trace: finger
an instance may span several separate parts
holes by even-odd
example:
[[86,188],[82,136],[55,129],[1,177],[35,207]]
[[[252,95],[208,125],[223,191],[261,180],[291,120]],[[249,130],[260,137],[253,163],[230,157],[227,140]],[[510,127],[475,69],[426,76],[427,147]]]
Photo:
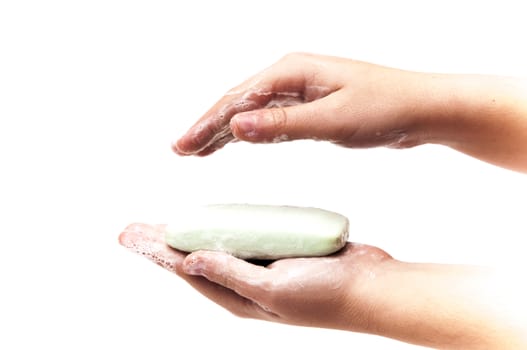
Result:
[[236,315],[240,317],[247,317],[261,319],[268,319],[271,315],[256,303],[237,294],[234,291],[212,282],[201,276],[194,276],[184,273],[181,268],[184,259],[186,254],[171,248],[164,242],[164,229],[165,225],[152,225],[137,223],[129,225],[120,235],[119,240],[120,244],[138,254],[146,257],[166,269],[177,274],[199,292],[208,298]]
[[207,112],[178,140],[173,145],[174,151],[180,155],[207,154],[222,147],[215,146],[218,140],[224,140],[231,132],[229,124],[232,117],[239,113],[278,105],[282,106],[307,102],[323,97],[333,91],[316,80],[317,74],[315,73],[321,68],[310,59],[302,59],[306,62],[298,62],[298,59],[284,59],[248,80],[228,93],[221,99]]
[[[181,155],[189,155],[201,153],[206,149],[214,150],[222,147],[218,145],[222,140],[229,139],[233,139],[229,123],[233,116],[242,112],[263,108],[275,97],[272,91],[268,84],[259,80],[256,84],[239,90],[237,88],[235,93],[226,95],[218,102],[201,118],[178,140],[172,145],[175,152]],[[291,98],[295,97],[300,94],[294,94]],[[266,79],[273,79],[271,76]]]
[[195,155],[200,156],[206,156],[213,153],[218,150],[224,147],[228,143],[237,141],[237,139],[231,134],[230,134],[218,140],[211,144],[211,145],[200,151]]
[[354,127],[349,115],[344,118],[339,106],[339,91],[331,95],[313,102],[283,107],[263,109],[240,113],[233,117],[230,124],[233,135],[238,139],[251,142],[260,143],[276,142],[300,139],[333,140],[349,137],[353,133]]
[[186,254],[171,248],[165,242],[164,237],[165,233],[164,229],[166,225],[152,225],[139,223],[135,223],[130,225],[120,234],[119,239],[120,244],[134,252],[145,257],[170,271],[177,273],[181,273],[181,266]]
[[244,297],[240,295],[233,290],[211,281],[202,276],[184,275],[180,276],[200,293],[210,300],[231,312],[238,317],[259,319],[262,320],[270,320],[275,317],[275,315],[255,301]]
[[241,296],[254,301],[260,301],[265,293],[267,277],[271,274],[265,267],[254,265],[225,253],[209,251],[198,251],[187,256],[183,263],[183,271],[190,275],[196,275],[203,276],[213,282],[232,290]]

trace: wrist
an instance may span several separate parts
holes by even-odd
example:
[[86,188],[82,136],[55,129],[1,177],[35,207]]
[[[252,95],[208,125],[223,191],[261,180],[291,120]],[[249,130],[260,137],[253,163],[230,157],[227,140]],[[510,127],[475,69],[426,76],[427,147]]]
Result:
[[[372,333],[420,345],[444,349],[522,348],[525,344],[525,328],[523,320],[525,309],[519,305],[523,302],[524,288],[518,293],[511,292],[519,287],[516,279],[508,279],[488,268],[473,266],[410,263],[392,260],[381,265],[376,273],[377,285],[370,292],[376,305],[369,319]],[[387,290],[391,296],[386,297]]]
[[466,94],[470,89],[463,85],[463,79],[456,75],[410,72],[407,81],[406,95],[412,100],[405,102],[404,114],[409,118],[413,137],[420,144],[436,144],[449,145],[461,139],[463,134],[473,122],[471,116],[474,109],[471,105],[475,104],[474,98]]
[[476,129],[481,132],[483,117],[498,113],[500,108],[492,94],[492,84],[488,81],[489,77],[469,75],[427,74],[421,74],[422,84],[418,103],[420,115],[418,117],[422,131],[426,138],[426,143],[435,143],[450,146],[468,142],[471,137],[477,136]]
[[474,75],[453,75],[416,73],[421,84],[417,89],[414,112],[415,128],[421,143],[441,144],[488,162],[517,170],[527,170],[527,145],[524,141],[527,137],[527,88],[526,83],[514,78]]

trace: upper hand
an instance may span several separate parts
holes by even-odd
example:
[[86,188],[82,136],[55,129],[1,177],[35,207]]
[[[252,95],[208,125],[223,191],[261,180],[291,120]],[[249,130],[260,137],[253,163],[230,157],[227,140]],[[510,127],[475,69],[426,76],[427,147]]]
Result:
[[172,146],[179,155],[209,155],[234,139],[260,143],[304,139],[326,140],[346,147],[365,147],[384,146],[403,148],[428,143],[442,144],[485,161],[527,173],[527,81],[519,79],[491,76],[421,73],[400,70],[342,58],[307,54],[290,54],[260,73],[228,92],[178,140]]
[[411,102],[412,95],[405,90],[416,86],[413,73],[342,58],[307,54],[289,54],[273,65],[230,91],[222,98],[183,136],[172,147],[180,155],[207,155],[222,147],[231,140],[237,139],[252,142],[275,142],[299,139],[327,140],[344,146],[365,147],[388,145],[395,147],[408,147],[421,142],[415,117],[415,105]]

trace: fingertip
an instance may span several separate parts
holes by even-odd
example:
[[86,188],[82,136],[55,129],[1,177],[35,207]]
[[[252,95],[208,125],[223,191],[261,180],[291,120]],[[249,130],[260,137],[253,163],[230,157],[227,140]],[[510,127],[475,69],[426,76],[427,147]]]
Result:
[[136,242],[140,239],[145,229],[146,224],[137,223],[133,223],[129,225],[119,234],[118,239],[119,244],[120,244],[126,248],[133,248],[136,246]]
[[191,253],[183,260],[182,269],[185,274],[192,275],[202,275],[204,263],[200,257],[199,253]]
[[197,124],[190,129],[182,136],[174,142],[172,144],[172,148],[175,152],[177,154],[182,156],[197,155],[211,146],[211,143],[215,142],[218,131],[214,125],[209,122],[203,122],[198,124]]
[[246,141],[256,143],[274,143],[294,139],[289,136],[290,134],[295,135],[296,130],[291,130],[291,126],[287,122],[287,113],[291,113],[294,107],[286,108],[271,108],[241,113],[232,118],[230,126],[232,134],[237,138]]
[[179,148],[177,144],[179,140],[179,139],[171,142],[171,148],[173,152],[179,155],[183,155],[179,153],[181,152],[180,151]]
[[237,138],[241,140],[254,141],[258,139],[257,124],[258,116],[251,112],[246,113],[241,113],[233,117],[230,122],[231,133]]
[[121,246],[128,248],[130,247],[130,242],[129,238],[127,234],[127,232],[121,232],[118,237],[118,241]]
[[183,262],[183,271],[191,275],[201,275],[207,277],[211,277],[224,272],[233,267],[233,265],[238,259],[227,253],[219,251],[201,250],[190,253],[186,256]]
[[174,153],[181,156],[187,156],[192,154],[193,153],[189,151],[189,148],[187,144],[185,144],[185,142],[184,137],[180,137],[171,143],[171,147]]

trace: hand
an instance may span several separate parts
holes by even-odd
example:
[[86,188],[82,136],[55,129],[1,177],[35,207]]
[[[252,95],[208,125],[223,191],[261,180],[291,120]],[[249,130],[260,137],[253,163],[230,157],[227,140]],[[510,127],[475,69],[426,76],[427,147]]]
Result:
[[173,147],[179,155],[207,155],[222,147],[231,140],[236,139],[252,142],[275,142],[302,139],[328,140],[344,146],[363,147],[386,145],[405,147],[421,143],[416,121],[411,114],[414,105],[409,88],[418,84],[416,74],[357,61],[333,57],[305,54],[290,54],[272,66],[230,91],[207,112]]
[[514,274],[510,280],[486,268],[466,266],[404,263],[396,260],[379,248],[350,242],[342,251],[328,257],[284,259],[276,261],[267,266],[258,266],[223,253],[207,251],[200,251],[188,255],[167,246],[164,241],[164,225],[133,224],[127,227],[120,237],[121,244],[177,274],[204,295],[238,316],[296,325],[331,328],[376,334],[417,344],[448,349],[517,349],[527,347],[525,316],[527,309],[523,302],[525,291]]
[[[367,291],[375,278],[377,266],[390,257],[387,253],[374,247],[350,243],[337,254],[328,257],[316,258],[303,258],[278,260],[265,267],[252,264],[223,253],[208,251],[201,251],[189,255],[169,247],[164,241],[164,225],[155,225],[133,224],[126,228],[119,238],[121,244],[140,254],[145,256],[159,265],[177,274],[203,294],[239,316],[298,325],[351,329],[366,332],[369,320],[365,316],[369,311],[371,294]],[[352,304],[349,299],[349,290],[355,291],[356,299]],[[357,315],[354,324],[349,324],[350,315]]]
[[260,73],[228,92],[172,146],[179,155],[209,155],[234,139],[257,143],[276,142],[304,139],[326,140],[347,147],[368,147],[383,146],[402,148],[428,143],[442,144],[494,164],[520,171],[527,171],[527,82],[519,79],[472,75],[453,75],[410,72],[342,58],[305,54],[290,54]]

